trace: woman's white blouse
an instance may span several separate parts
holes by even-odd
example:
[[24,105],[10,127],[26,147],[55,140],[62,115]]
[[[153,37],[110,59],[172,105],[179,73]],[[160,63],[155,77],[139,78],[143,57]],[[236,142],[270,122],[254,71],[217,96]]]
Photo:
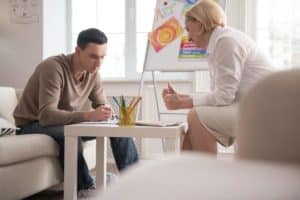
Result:
[[210,92],[206,93],[201,93],[193,96],[193,102],[194,106],[206,105],[213,106],[222,106],[231,104],[236,98],[238,96],[243,93],[258,80],[269,73],[274,70],[273,66],[271,63],[256,46],[255,42],[245,34],[232,28],[228,28],[216,27],[210,38],[207,50],[207,59],[209,68],[210,82]]

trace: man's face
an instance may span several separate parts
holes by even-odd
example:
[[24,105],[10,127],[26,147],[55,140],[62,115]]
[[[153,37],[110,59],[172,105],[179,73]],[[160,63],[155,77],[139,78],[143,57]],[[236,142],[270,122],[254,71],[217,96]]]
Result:
[[84,50],[78,47],[76,49],[76,53],[78,54],[79,58],[79,63],[83,70],[85,70],[90,73],[94,73],[95,72],[99,69],[103,62],[103,60],[106,55],[107,48],[107,44],[100,44],[102,45],[95,43],[89,43]]

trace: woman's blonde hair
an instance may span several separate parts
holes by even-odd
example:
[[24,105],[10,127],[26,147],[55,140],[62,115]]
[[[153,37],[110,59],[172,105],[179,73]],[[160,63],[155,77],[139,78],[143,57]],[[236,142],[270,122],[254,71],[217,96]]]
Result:
[[186,20],[192,20],[200,22],[200,23],[203,27],[203,29],[200,34],[211,31],[216,27],[219,26],[224,27],[226,24],[226,16],[223,10],[215,1],[211,0],[200,0],[200,2],[196,4],[190,9],[187,12],[185,16],[186,16]]

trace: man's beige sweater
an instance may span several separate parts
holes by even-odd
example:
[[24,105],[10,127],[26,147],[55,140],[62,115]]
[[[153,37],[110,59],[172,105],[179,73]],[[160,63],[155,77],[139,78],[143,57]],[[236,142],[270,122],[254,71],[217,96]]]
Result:
[[73,66],[72,62],[73,58],[73,54],[68,55],[60,55],[48,58],[39,64],[30,78],[23,92],[23,94],[14,112],[15,121],[17,126],[21,126],[33,122],[38,121],[42,126],[57,125],[62,125],[84,121],[83,112],[79,111],[89,98],[90,99],[94,108],[95,108],[101,104],[105,104],[106,101],[101,84],[100,74],[96,73],[86,73],[81,81],[75,80],[73,74]]

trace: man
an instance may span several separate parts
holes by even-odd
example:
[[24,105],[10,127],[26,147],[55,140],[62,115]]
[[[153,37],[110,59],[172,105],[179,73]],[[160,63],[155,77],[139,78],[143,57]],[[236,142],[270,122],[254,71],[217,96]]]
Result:
[[[39,64],[30,78],[25,88],[21,99],[14,112],[14,116],[17,126],[21,128],[17,134],[38,133],[43,133],[53,138],[59,144],[59,159],[62,169],[64,168],[64,125],[67,124],[88,121],[98,121],[107,120],[112,117],[112,111],[110,107],[106,105],[106,99],[104,95],[100,77],[97,72],[101,65],[106,54],[107,44],[107,38],[105,34],[97,29],[92,28],[80,32],[77,41],[77,46],[74,53],[67,55],[60,55],[48,58]],[[112,148],[118,169],[121,170],[138,161],[137,151],[131,138],[110,138]],[[83,137],[79,138],[78,159],[78,190],[82,190],[94,188],[94,182],[89,173],[87,165],[82,153],[82,142],[91,138]],[[80,110],[84,104],[89,99],[92,103],[93,111],[81,112]]]

